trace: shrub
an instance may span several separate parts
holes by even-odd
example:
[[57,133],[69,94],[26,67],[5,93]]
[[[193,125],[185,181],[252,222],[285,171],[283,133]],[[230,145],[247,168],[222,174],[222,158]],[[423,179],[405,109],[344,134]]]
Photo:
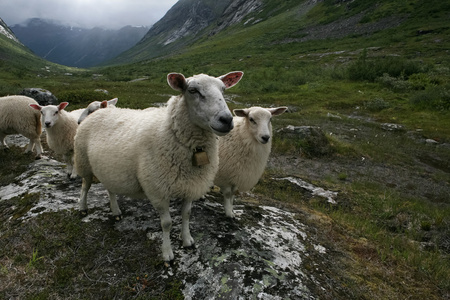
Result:
[[419,92],[415,93],[411,98],[411,103],[415,106],[422,109],[443,110],[450,110],[450,96],[449,85],[445,86],[435,86]]
[[403,78],[405,77],[403,76],[397,77],[393,77],[388,74],[389,73],[384,73],[382,77],[378,77],[375,81],[380,83],[386,87],[396,92],[403,92],[408,90],[411,89],[411,83]]
[[57,97],[60,101],[65,101],[70,103],[71,104],[85,104],[89,103],[93,101],[101,101],[106,99],[104,98],[107,98],[103,92],[91,90],[75,90],[73,91],[65,91],[60,93]]
[[390,104],[383,99],[381,98],[377,98],[370,100],[365,103],[365,108],[370,111],[375,112],[380,111],[382,110],[390,107]]
[[377,57],[368,59],[367,54],[367,50],[365,49],[357,60],[349,65],[347,73],[349,79],[357,81],[367,81],[374,82],[379,77],[383,76],[385,73],[392,77],[396,77],[405,76],[406,79],[412,74],[424,72],[429,67],[427,66],[415,61],[407,60],[397,56],[383,57]]
[[411,86],[414,90],[425,90],[426,88],[434,85],[431,78],[427,75],[429,74],[421,73],[416,73],[418,74],[413,74],[409,77],[408,81],[410,82]]

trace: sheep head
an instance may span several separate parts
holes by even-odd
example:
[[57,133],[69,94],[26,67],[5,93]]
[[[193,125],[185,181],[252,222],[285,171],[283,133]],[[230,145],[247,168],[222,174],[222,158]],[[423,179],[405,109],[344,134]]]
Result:
[[182,74],[176,73],[170,73],[167,77],[168,83],[173,89],[181,92],[187,105],[190,119],[193,123],[203,129],[211,131],[220,136],[227,134],[233,129],[233,117],[226,104],[223,94],[225,90],[237,84],[243,76],[243,72],[238,71],[229,73],[216,78],[203,74],[195,75],[186,79]]
[[247,109],[237,109],[233,110],[234,114],[239,117],[242,117],[246,118],[246,125],[249,132],[258,142],[262,144],[266,144],[270,141],[272,134],[272,129],[271,120],[272,116],[280,115],[286,111],[287,107],[271,108],[252,107]]
[[54,126],[58,119],[60,114],[60,111],[64,110],[65,108],[69,103],[67,102],[63,102],[56,106],[54,105],[41,106],[36,104],[30,104],[31,107],[35,109],[40,111],[42,116],[42,122],[45,126],[46,128],[50,128]]
[[118,101],[118,97],[110,100],[96,101],[91,102],[85,110],[83,111],[78,120],[78,124],[79,124],[88,116],[92,113],[99,109],[110,107],[115,107]]

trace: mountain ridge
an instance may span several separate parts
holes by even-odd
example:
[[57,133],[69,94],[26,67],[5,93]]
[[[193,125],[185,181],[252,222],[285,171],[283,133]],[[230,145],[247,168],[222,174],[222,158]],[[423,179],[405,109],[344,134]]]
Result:
[[197,1],[193,0],[180,0],[157,22],[154,24],[140,42],[133,47],[107,63],[117,64],[124,61],[131,62],[158,57],[172,51],[175,52],[191,44],[197,40],[205,36],[213,36],[231,26],[240,22],[249,15],[259,10],[263,5],[263,0],[226,0],[219,2],[208,0]]
[[26,46],[39,56],[47,60],[63,65],[75,67],[91,67],[116,56],[136,44],[144,35],[148,31],[148,27],[140,27],[126,26],[117,30],[105,29],[97,27],[90,29],[69,26],[56,21],[36,18],[33,18],[22,24],[11,26],[10,28],[17,38]]

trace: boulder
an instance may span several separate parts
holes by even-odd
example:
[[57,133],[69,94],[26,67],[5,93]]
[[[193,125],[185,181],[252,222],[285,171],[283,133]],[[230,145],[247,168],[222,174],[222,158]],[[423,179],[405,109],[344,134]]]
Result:
[[335,151],[327,138],[325,134],[320,127],[310,126],[295,126],[289,125],[277,131],[279,138],[294,145],[295,145],[297,151],[308,156],[313,157],[323,156],[332,154]]
[[23,95],[30,97],[36,100],[41,106],[52,105],[56,105],[59,103],[57,98],[49,91],[41,88],[24,88],[20,94]]

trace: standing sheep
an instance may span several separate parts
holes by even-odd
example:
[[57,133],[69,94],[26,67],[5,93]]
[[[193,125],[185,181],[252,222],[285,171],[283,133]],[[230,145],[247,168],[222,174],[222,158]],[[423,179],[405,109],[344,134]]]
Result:
[[40,138],[42,130],[40,117],[39,113],[29,107],[30,104],[38,104],[34,99],[24,96],[15,95],[13,96],[0,97],[0,136],[1,146],[7,149],[8,147],[5,142],[6,136],[12,134],[20,134],[26,137],[30,140],[25,152],[31,152],[36,145],[36,159],[41,159],[42,147],[40,142]]
[[233,119],[224,99],[223,94],[224,90],[237,84],[244,73],[232,72],[217,78],[201,74],[186,79],[182,74],[172,73],[167,76],[168,83],[173,89],[182,93],[178,96],[173,96],[165,107],[144,110],[116,109],[110,111],[100,110],[81,123],[75,138],[75,167],[78,173],[83,179],[80,200],[80,211],[87,214],[87,195],[94,175],[102,183],[109,193],[110,204],[113,215],[120,219],[121,213],[116,198],[116,194],[128,195],[132,197],[147,197],[160,215],[162,231],[162,255],[165,262],[174,259],[170,238],[170,232],[172,221],[169,211],[170,199],[183,198],[181,238],[185,247],[192,246],[194,242],[189,229],[189,220],[192,202],[206,193],[212,184],[219,165],[217,135],[226,135],[233,127]]
[[233,208],[234,195],[238,190],[242,192],[247,191],[254,187],[264,172],[271,149],[272,133],[271,117],[284,113],[287,107],[271,108],[252,107],[247,109],[236,109],[233,111],[237,117],[234,117],[235,128],[231,133],[219,139],[219,170],[215,178],[214,183],[220,188],[224,198],[225,215],[229,217],[234,217]]
[[99,109],[104,108],[113,108],[117,104],[118,98],[115,98],[110,100],[96,101],[90,103],[87,108],[83,109],[76,110],[71,112],[72,114],[76,114],[77,119],[79,124],[88,116],[92,113]]
[[48,146],[59,155],[62,155],[67,165],[67,174],[70,179],[75,179],[77,175],[75,170],[73,167],[73,161],[74,139],[78,125],[76,117],[63,109],[70,103],[66,102],[62,102],[57,106],[53,105],[41,106],[37,104],[29,104],[33,108],[40,111],[42,116],[42,121],[45,127]]

